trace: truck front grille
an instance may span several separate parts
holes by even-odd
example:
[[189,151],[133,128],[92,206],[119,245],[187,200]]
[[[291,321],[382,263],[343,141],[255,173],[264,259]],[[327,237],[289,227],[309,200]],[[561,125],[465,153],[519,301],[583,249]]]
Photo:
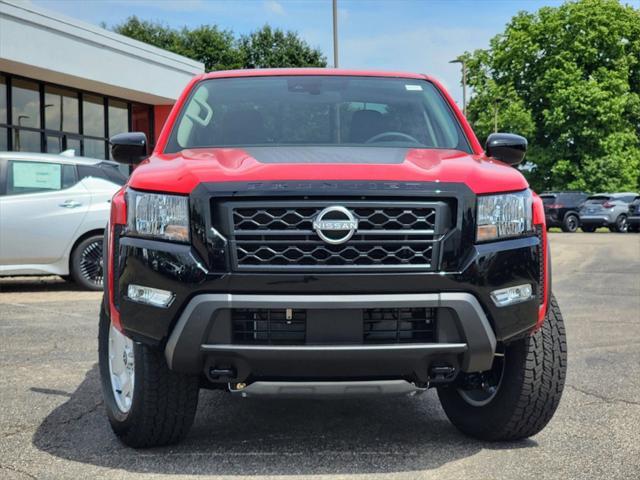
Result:
[[[226,204],[228,229],[230,233],[232,267],[236,270],[252,271],[267,270],[324,270],[399,269],[430,269],[434,267],[438,244],[445,232],[448,215],[448,205],[443,201],[425,202],[391,202],[381,203],[350,201],[300,201],[253,202],[231,202]],[[327,206],[342,206],[352,214],[358,225],[350,239],[340,244],[333,244],[322,239],[314,227],[314,221]]]

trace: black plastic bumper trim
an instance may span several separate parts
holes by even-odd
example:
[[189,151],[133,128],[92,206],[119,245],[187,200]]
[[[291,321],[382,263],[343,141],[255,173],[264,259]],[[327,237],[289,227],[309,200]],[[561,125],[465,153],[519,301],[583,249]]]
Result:
[[[401,354],[413,361],[439,354],[462,354],[461,371],[476,372],[489,370],[492,364],[496,345],[496,338],[488,320],[476,298],[469,293],[433,293],[429,294],[353,295],[264,295],[204,294],[194,297],[184,310],[167,342],[165,356],[170,369],[187,373],[201,372],[204,354],[221,352],[258,362],[282,358],[282,351],[289,352],[291,361],[316,359],[320,356],[330,356],[333,363],[341,359],[345,362],[360,360],[364,357],[381,361]],[[456,313],[458,325],[465,343],[445,344],[367,345],[279,346],[207,345],[204,339],[217,310],[236,308],[303,308],[307,309],[372,308],[378,307],[436,307],[450,308]]]

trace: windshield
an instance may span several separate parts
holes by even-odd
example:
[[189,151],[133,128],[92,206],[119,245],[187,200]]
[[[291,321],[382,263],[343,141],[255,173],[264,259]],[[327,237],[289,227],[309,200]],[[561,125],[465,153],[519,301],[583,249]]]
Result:
[[269,76],[261,77],[212,79],[203,81],[197,85],[180,113],[165,149],[166,154],[189,148],[236,146],[283,146],[287,145],[370,146],[456,149],[471,153],[470,148],[451,109],[435,86],[428,81],[413,79],[373,77],[320,76]]

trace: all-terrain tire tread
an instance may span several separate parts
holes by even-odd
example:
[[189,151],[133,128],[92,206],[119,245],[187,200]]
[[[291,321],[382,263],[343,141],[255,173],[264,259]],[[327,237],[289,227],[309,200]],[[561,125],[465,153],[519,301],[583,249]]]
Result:
[[506,423],[498,436],[502,440],[512,440],[524,438],[534,435],[543,429],[551,419],[556,410],[560,400],[565,383],[567,354],[566,334],[560,310],[554,297],[552,297],[549,308],[549,313],[541,329],[530,337],[530,346],[522,376],[522,389],[511,418]]
[[[134,390],[134,404],[125,419],[118,418],[121,414],[110,412],[109,417],[114,432],[126,445],[136,448],[143,448],[175,444],[186,436],[193,422],[197,408],[199,389],[199,378],[195,375],[188,375],[172,371],[168,368],[162,350],[141,344],[135,344],[136,376]],[[101,365],[102,382],[104,394],[111,396],[108,374],[108,365]],[[110,322],[103,305],[101,311],[101,335],[107,335]],[[107,361],[108,356],[106,338],[99,342],[101,363]],[[107,402],[107,411],[117,408],[112,400]]]
[[512,375],[502,381],[510,384],[499,387],[503,390],[501,399],[492,401],[489,405],[479,408],[468,405],[452,387],[439,389],[439,395],[446,413],[454,425],[465,434],[485,440],[494,441],[517,440],[535,435],[545,427],[556,411],[564,388],[567,364],[567,346],[565,329],[561,313],[555,298],[551,296],[548,312],[542,327],[536,332],[509,348],[513,349],[511,360],[521,365],[511,369]]
[[143,401],[140,411],[140,416],[134,420],[133,425],[122,436],[122,440],[128,445],[139,448],[172,444],[176,443],[186,436],[193,422],[197,408],[198,394],[198,378],[170,371],[167,366],[161,351],[145,346],[141,346],[143,374]]

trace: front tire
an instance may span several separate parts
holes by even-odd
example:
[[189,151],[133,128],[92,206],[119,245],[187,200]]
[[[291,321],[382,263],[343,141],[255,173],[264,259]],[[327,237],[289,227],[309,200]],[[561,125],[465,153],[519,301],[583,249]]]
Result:
[[463,433],[482,440],[497,441],[517,440],[533,436],[542,430],[553,416],[558,406],[564,386],[567,366],[567,349],[564,325],[560,310],[554,297],[552,295],[548,312],[542,327],[535,333],[504,347],[504,357],[495,357],[500,369],[499,380],[494,383],[495,391],[483,383],[486,396],[461,390],[457,384],[439,388],[438,393],[443,408],[450,421]]
[[100,314],[99,337],[99,363],[103,395],[109,421],[114,432],[126,445],[136,448],[142,448],[174,444],[186,436],[193,422],[198,402],[199,380],[197,376],[185,375],[168,370],[162,351],[132,341],[114,328],[103,306]]

